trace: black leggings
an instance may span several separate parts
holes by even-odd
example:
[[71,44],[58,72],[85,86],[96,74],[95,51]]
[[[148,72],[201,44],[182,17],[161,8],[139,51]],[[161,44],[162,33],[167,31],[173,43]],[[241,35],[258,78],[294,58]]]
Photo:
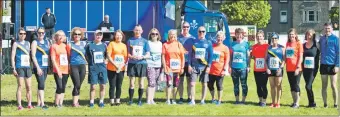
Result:
[[74,87],[72,92],[72,96],[78,96],[80,94],[80,90],[81,86],[82,83],[85,78],[86,71],[86,67],[85,64],[81,64],[83,65],[71,65],[71,77]]
[[209,76],[208,87],[210,91],[214,91],[214,86],[213,86],[216,80],[216,82],[217,91],[222,91],[223,89],[223,81],[224,77],[220,76],[213,75],[209,74]]
[[287,74],[290,86],[291,91],[298,92],[300,92],[300,87],[299,86],[300,82],[301,72],[299,72],[299,74],[295,76],[295,72],[287,72]]
[[45,82],[47,77],[47,68],[41,68],[41,69],[43,73],[40,77],[38,74],[38,72],[36,68],[34,68],[33,71],[35,75],[36,79],[38,83],[38,90],[44,90],[45,86]]
[[303,68],[303,76],[306,83],[305,87],[306,89],[307,94],[309,102],[309,104],[311,104],[315,103],[314,98],[313,90],[312,89],[312,85],[316,75],[317,71],[316,69],[309,69],[305,68],[304,70]]
[[261,98],[266,99],[268,94],[267,86],[268,78],[268,74],[265,72],[254,72],[255,80],[257,88],[257,91],[258,97],[263,97]]
[[[118,73],[115,72],[117,71],[112,71],[108,70],[107,73],[108,73],[109,87],[110,85],[109,91],[109,95],[110,99],[119,99],[121,95],[121,88],[124,76],[124,71],[122,71]],[[116,90],[116,95],[115,92],[115,88]]]
[[54,73],[54,77],[56,84],[57,88],[56,89],[56,94],[66,93],[65,92],[65,90],[68,78],[68,74],[62,74],[62,78],[59,78],[58,74],[56,73]]

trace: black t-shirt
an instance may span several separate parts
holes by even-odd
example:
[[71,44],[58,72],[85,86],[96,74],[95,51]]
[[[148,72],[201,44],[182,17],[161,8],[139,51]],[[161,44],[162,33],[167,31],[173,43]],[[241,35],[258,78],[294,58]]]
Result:
[[302,65],[304,69],[305,67],[306,58],[308,59],[307,61],[312,59],[313,57],[314,61],[313,60],[314,64],[314,69],[318,69],[319,63],[319,58],[320,52],[316,45],[316,42],[314,42],[312,46],[313,47],[308,48],[306,47],[306,43],[303,44],[304,51],[303,54],[303,60]]

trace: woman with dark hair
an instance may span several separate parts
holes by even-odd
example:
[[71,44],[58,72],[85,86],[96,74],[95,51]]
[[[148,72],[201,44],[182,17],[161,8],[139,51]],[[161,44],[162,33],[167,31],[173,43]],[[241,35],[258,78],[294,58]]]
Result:
[[147,59],[147,78],[148,82],[147,97],[147,104],[155,104],[154,100],[155,90],[156,85],[157,87],[157,82],[160,77],[161,72],[162,58],[162,43],[159,41],[161,40],[161,36],[159,32],[156,28],[153,28],[149,33],[148,38],[148,42],[151,48],[150,47],[150,51],[151,57]]
[[[107,69],[109,84],[109,93],[111,104],[111,106],[119,106],[120,104],[121,89],[125,71],[125,67],[127,60],[127,50],[126,45],[122,42],[125,40],[125,36],[121,30],[117,30],[114,35],[113,37],[113,41],[110,42],[107,48],[107,52],[108,58],[109,61],[107,65]],[[116,94],[115,92],[116,90]]]
[[316,107],[315,101],[314,100],[314,96],[312,88],[312,85],[318,70],[319,66],[319,56],[320,52],[318,48],[320,48],[317,46],[319,46],[315,39],[315,32],[313,29],[309,29],[305,34],[305,38],[306,42],[303,46],[304,50],[303,55],[303,76],[305,80],[306,84],[306,86],[305,86],[309,102],[308,108],[309,107]]
[[288,41],[286,44],[286,69],[289,82],[291,91],[291,93],[293,100],[293,104],[290,106],[293,108],[297,108],[299,107],[300,93],[300,89],[299,85],[302,69],[301,64],[303,60],[303,48],[302,44],[299,40],[298,38],[296,29],[292,28],[288,31]]

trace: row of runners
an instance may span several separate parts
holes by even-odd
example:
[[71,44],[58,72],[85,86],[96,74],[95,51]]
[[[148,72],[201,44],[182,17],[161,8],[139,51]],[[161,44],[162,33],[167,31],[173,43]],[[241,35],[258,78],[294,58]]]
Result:
[[[259,101],[259,106],[266,106],[266,100],[268,93],[266,86],[269,78],[270,83],[272,102],[270,106],[280,108],[281,84],[284,65],[286,69],[293,101],[291,107],[299,108],[300,92],[299,82],[302,72],[306,83],[306,87],[309,103],[308,107],[316,107],[312,88],[312,84],[319,68],[319,56],[321,52],[321,65],[320,72],[322,76],[322,95],[325,107],[327,107],[327,92],[328,76],[330,76],[333,91],[334,107],[337,107],[337,100],[336,75],[339,65],[339,39],[332,32],[331,24],[324,24],[325,35],[321,37],[319,43],[315,39],[315,34],[314,30],[308,30],[305,37],[306,43],[299,41],[296,30],[292,29],[288,31],[288,43],[284,46],[278,44],[279,37],[275,32],[271,37],[271,44],[265,44],[264,39],[264,31],[257,32],[257,44],[251,47],[243,38],[244,31],[239,28],[235,30],[236,39],[229,48],[223,44],[225,37],[224,32],[218,31],[215,42],[205,39],[206,29],[202,26],[198,28],[198,38],[189,35],[190,26],[188,22],[184,22],[181,35],[177,36],[176,30],[168,30],[168,42],[160,43],[161,35],[157,29],[152,29],[149,33],[147,40],[140,36],[143,32],[141,25],[134,26],[134,36],[124,44],[125,36],[120,30],[116,31],[112,41],[107,45],[101,42],[103,34],[100,30],[95,31],[95,40],[87,44],[80,44],[85,34],[78,28],[74,28],[71,33],[73,42],[69,44],[63,44],[66,38],[64,31],[58,30],[54,37],[55,42],[51,45],[44,37],[44,29],[38,29],[38,39],[33,41],[31,45],[25,39],[26,32],[23,28],[19,30],[19,40],[12,45],[12,61],[13,73],[17,78],[18,84],[17,95],[18,109],[22,111],[21,98],[21,92],[22,86],[25,82],[27,92],[28,108],[34,108],[31,104],[32,99],[31,90],[31,77],[32,73],[30,63],[32,58],[33,70],[38,83],[38,97],[37,106],[45,109],[49,108],[44,104],[44,94],[45,82],[50,58],[52,62],[54,77],[56,83],[55,106],[62,107],[67,80],[70,75],[74,85],[72,93],[74,107],[78,107],[81,84],[85,78],[87,63],[89,71],[88,82],[91,86],[90,91],[90,107],[94,106],[96,84],[100,84],[100,96],[99,107],[104,107],[105,85],[109,81],[109,96],[111,105],[120,105],[121,89],[126,66],[130,82],[129,91],[129,105],[133,104],[133,98],[135,90],[135,80],[138,80],[138,100],[137,104],[141,106],[144,89],[144,78],[148,79],[147,96],[147,104],[154,104],[155,87],[159,78],[163,78],[160,73],[164,72],[167,85],[166,96],[166,104],[176,104],[176,96],[178,92],[180,97],[178,103],[183,104],[184,76],[187,80],[188,104],[195,105],[195,90],[196,80],[202,83],[201,104],[204,104],[208,88],[212,97],[211,102],[220,105],[222,100],[223,84],[223,78],[230,73],[234,86],[235,104],[245,104],[248,91],[247,78],[250,67],[250,59],[254,59],[254,73]],[[240,83],[242,88],[242,99],[240,99]],[[214,83],[216,83],[217,96],[215,96]]]

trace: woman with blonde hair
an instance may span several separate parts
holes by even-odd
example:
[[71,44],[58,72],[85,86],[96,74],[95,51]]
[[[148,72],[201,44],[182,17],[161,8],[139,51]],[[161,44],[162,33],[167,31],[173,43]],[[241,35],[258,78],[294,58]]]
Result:
[[64,95],[67,82],[69,74],[69,55],[66,48],[66,44],[63,43],[66,39],[65,33],[61,30],[58,30],[55,34],[54,36],[55,42],[51,47],[50,50],[50,54],[53,66],[54,80],[55,78],[56,85],[55,104],[58,108],[61,108],[63,104]]

